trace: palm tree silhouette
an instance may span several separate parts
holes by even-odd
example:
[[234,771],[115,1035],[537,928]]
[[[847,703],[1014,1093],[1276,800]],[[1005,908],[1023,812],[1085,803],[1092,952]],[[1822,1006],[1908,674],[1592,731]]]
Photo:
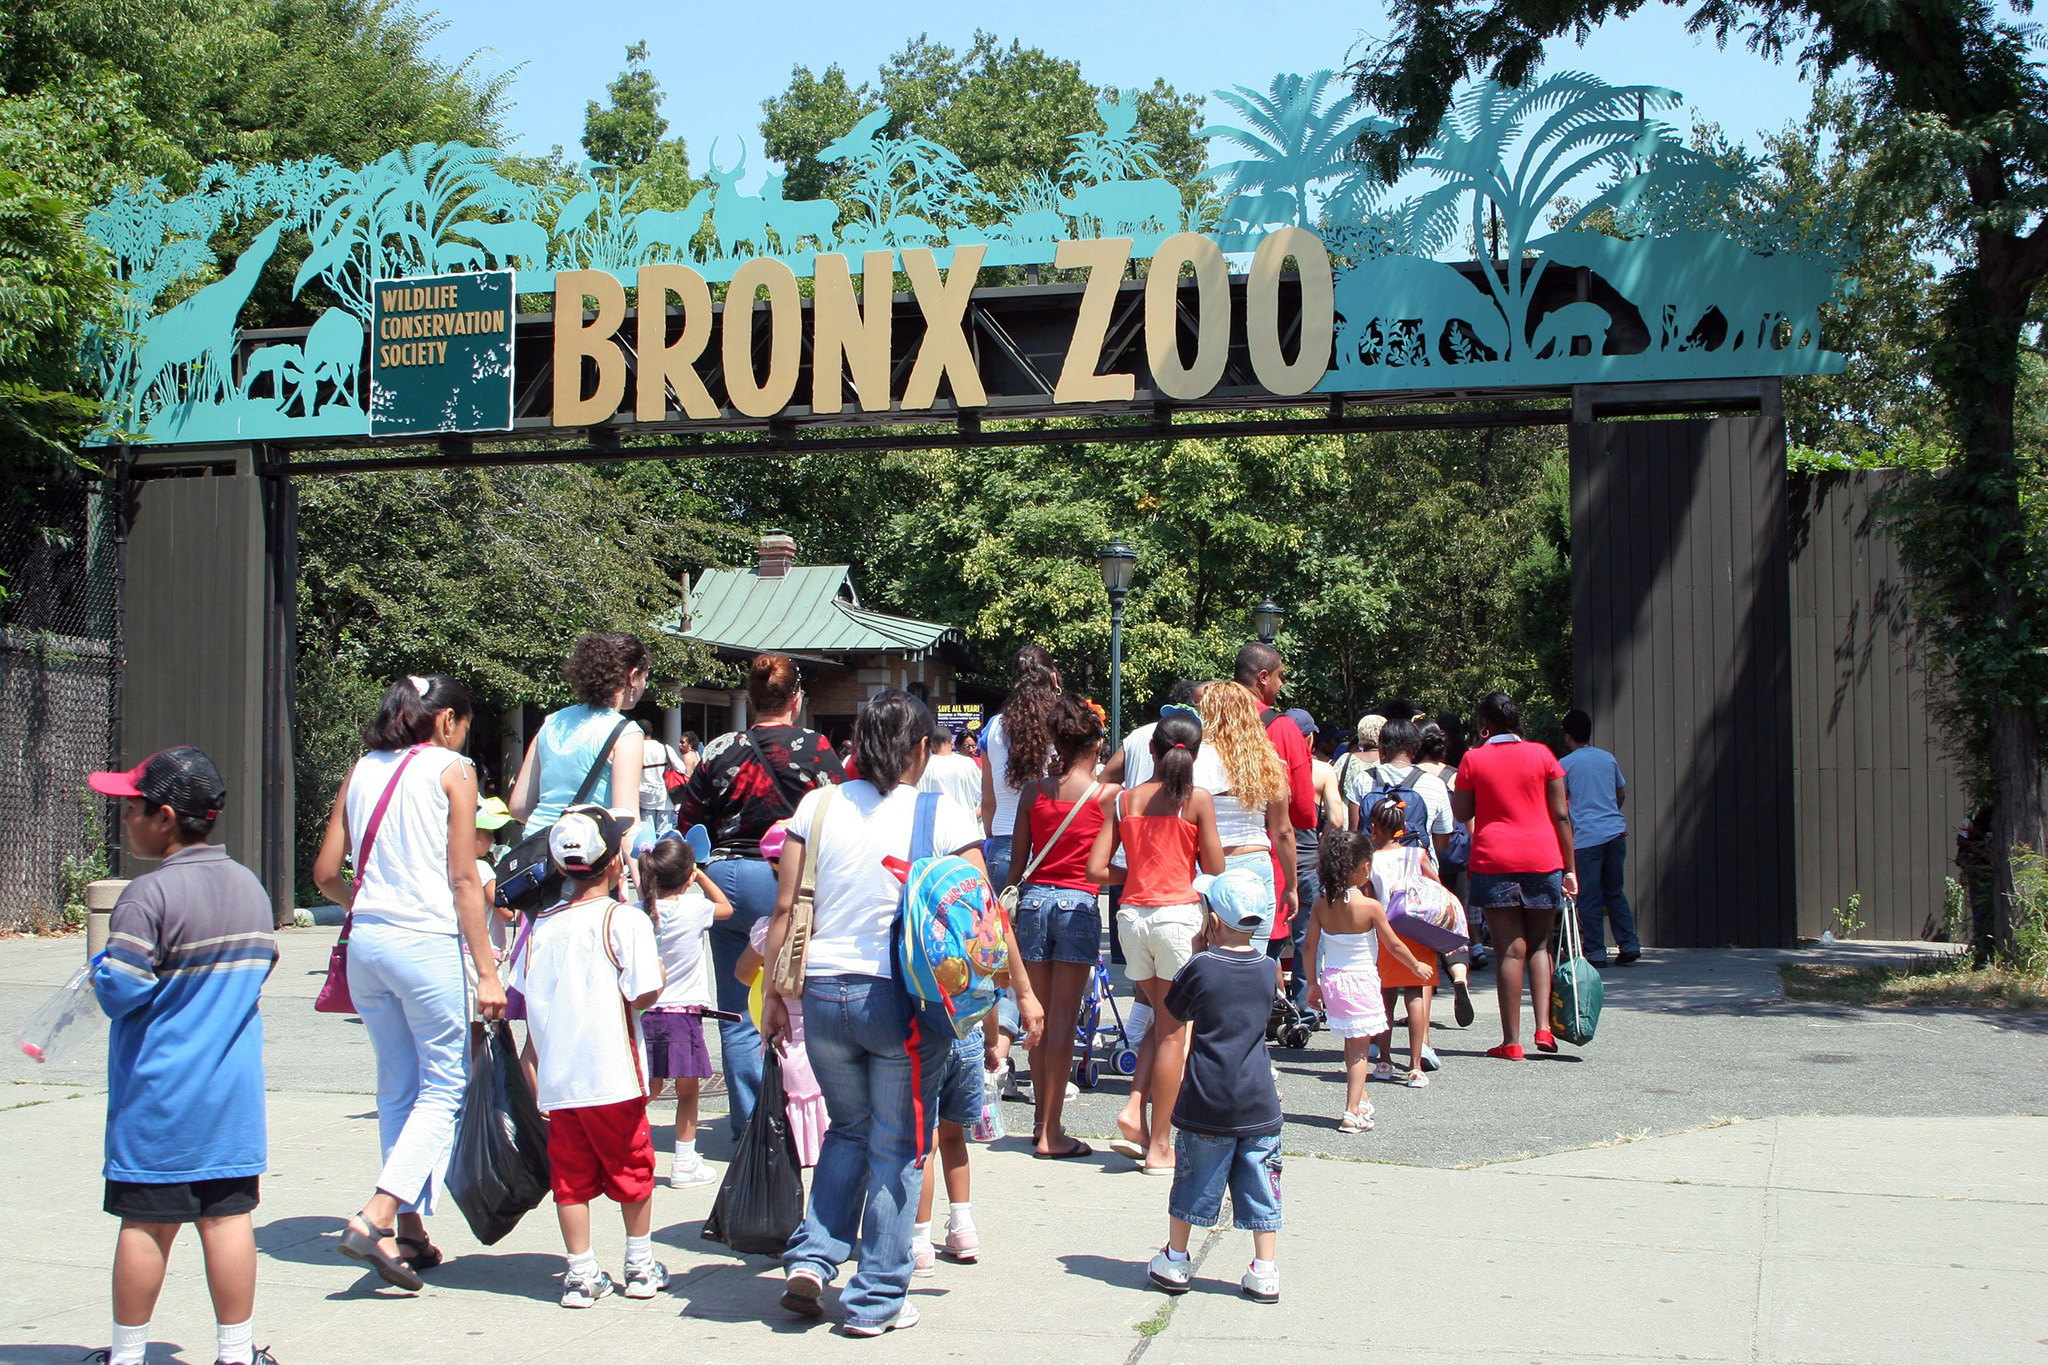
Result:
[[1207,175],[1227,181],[1231,193],[1251,193],[1283,190],[1294,196],[1298,224],[1308,227],[1315,221],[1309,198],[1310,187],[1343,176],[1366,185],[1357,175],[1363,168],[1350,161],[1350,148],[1364,133],[1389,130],[1392,125],[1363,112],[1349,92],[1327,99],[1339,81],[1334,71],[1322,69],[1308,75],[1280,74],[1263,93],[1238,85],[1212,92],[1241,117],[1245,126],[1211,125],[1198,135],[1234,145],[1251,155],[1213,166]]

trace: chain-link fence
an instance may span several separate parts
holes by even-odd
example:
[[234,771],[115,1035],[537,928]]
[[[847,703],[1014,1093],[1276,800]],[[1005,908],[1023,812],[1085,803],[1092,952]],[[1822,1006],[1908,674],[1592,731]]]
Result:
[[120,603],[118,508],[111,484],[77,483],[29,485],[0,484],[0,755],[0,928],[46,930],[83,917],[83,885],[106,874],[112,804],[88,792],[86,775],[113,762],[119,675]]

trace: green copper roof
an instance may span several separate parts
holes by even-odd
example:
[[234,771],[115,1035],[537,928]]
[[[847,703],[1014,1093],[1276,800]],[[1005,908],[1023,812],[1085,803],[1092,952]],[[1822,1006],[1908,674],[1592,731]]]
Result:
[[684,637],[717,647],[748,653],[770,651],[798,654],[830,654],[889,651],[920,657],[947,643],[965,649],[964,637],[958,628],[861,608],[846,565],[791,566],[781,577],[762,577],[755,568],[705,570],[688,588]]

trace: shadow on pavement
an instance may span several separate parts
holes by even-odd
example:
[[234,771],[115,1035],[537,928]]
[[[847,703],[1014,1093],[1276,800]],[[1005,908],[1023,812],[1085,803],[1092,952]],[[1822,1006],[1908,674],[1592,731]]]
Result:
[[1139,1289],[1147,1286],[1145,1266],[1128,1261],[1091,1254],[1075,1253],[1056,1257],[1069,1274],[1093,1280],[1113,1287]]

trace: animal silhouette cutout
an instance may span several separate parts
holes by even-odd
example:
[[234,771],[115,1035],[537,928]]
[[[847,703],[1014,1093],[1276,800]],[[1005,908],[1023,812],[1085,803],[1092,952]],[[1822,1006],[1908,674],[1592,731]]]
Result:
[[880,133],[891,116],[890,110],[884,108],[873,111],[859,120],[844,134],[828,143],[819,153],[819,160],[827,164],[840,164],[860,160],[871,155],[877,150]]
[[1295,196],[1283,189],[1254,194],[1240,194],[1233,197],[1224,208],[1220,227],[1227,228],[1234,223],[1247,231],[1291,225],[1295,222],[1298,206]]
[[1403,255],[1370,259],[1337,274],[1334,305],[1341,319],[1336,350],[1340,370],[1364,363],[1363,352],[1371,346],[1378,364],[1430,365],[1440,362],[1447,331],[1458,322],[1499,360],[1509,356],[1509,328],[1494,301],[1453,266]]
[[836,231],[840,210],[837,202],[827,199],[803,200],[785,200],[782,195],[785,176],[771,175],[765,181],[762,195],[766,225],[776,235],[784,252],[795,252],[805,237],[813,239],[819,251],[829,251],[836,243]]
[[295,370],[296,388],[291,402],[310,417],[318,412],[317,389],[322,381],[335,385],[336,393],[327,406],[355,407],[353,389],[362,358],[365,333],[360,320],[342,308],[328,308],[316,320],[305,339],[303,354]]
[[435,273],[442,274],[465,270],[482,269],[485,257],[482,248],[469,243],[444,241],[436,244],[433,251],[432,262]]
[[633,216],[631,231],[637,252],[644,253],[656,247],[665,247],[681,260],[694,259],[693,243],[702,226],[712,200],[712,190],[703,189],[696,192],[682,210],[644,210]]
[[288,224],[280,218],[263,229],[237,259],[230,273],[182,302],[139,325],[131,401],[138,410],[143,397],[174,367],[186,366],[194,382],[188,396],[218,403],[231,392],[232,358],[237,335],[236,320]]
[[548,269],[548,232],[537,223],[521,220],[502,222],[468,220],[449,225],[447,231],[470,239],[480,245],[495,269],[510,268],[516,260],[519,269],[544,270]]
[[1577,341],[1584,338],[1589,344],[1585,354],[1595,356],[1602,355],[1613,318],[1606,310],[1590,302],[1577,301],[1565,304],[1543,315],[1538,322],[1528,353],[1532,358],[1560,360],[1570,358],[1574,353]]
[[1052,208],[1022,212],[1005,222],[994,225],[989,231],[990,235],[1016,243],[1039,243],[1060,241],[1067,236],[1067,222],[1062,214]]
[[288,343],[276,343],[256,349],[248,357],[239,390],[241,398],[249,399],[257,380],[267,376],[270,380],[274,407],[282,410],[291,397],[290,388],[293,374],[303,366],[303,352],[301,347]]
[[745,142],[741,139],[741,158],[730,170],[721,168],[716,161],[716,138],[709,154],[708,176],[717,188],[710,213],[720,256],[733,257],[743,241],[757,251],[767,251],[767,203],[762,197],[742,194],[736,184],[744,174],[746,162]]
[[1110,181],[1076,187],[1072,194],[1060,197],[1060,211],[1069,218],[1096,218],[1106,235],[1144,235],[1149,227],[1155,232],[1171,233],[1180,230],[1183,221],[1180,190],[1167,180],[1155,178],[1124,181]]

